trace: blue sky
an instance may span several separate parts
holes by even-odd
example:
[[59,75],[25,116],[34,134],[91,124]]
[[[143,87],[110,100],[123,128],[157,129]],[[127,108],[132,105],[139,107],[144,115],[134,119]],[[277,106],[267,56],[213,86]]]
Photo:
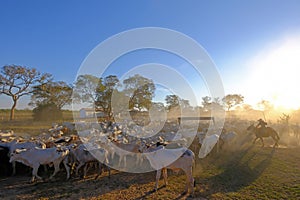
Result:
[[[0,5],[0,28],[1,32],[0,43],[1,47],[0,54],[0,66],[14,64],[37,68],[40,72],[52,73],[56,80],[62,80],[70,83],[74,82],[78,69],[88,53],[101,42],[113,35],[130,29],[144,27],[160,27],[172,29],[183,33],[194,39],[204,47],[215,63],[222,77],[226,93],[239,93],[250,99],[251,93],[247,93],[246,83],[255,66],[249,64],[258,56],[272,50],[274,46],[283,45],[286,38],[297,38],[300,34],[300,2],[291,0],[283,1],[274,0],[250,1],[142,1],[100,1],[54,0],[50,1],[28,0],[24,1],[8,0],[1,0]],[[0,99],[0,108],[11,106],[11,101],[2,95]],[[24,107],[25,101],[20,103],[19,108]],[[183,64],[179,62],[173,66],[179,66]],[[257,101],[258,97],[252,99],[252,102]]]

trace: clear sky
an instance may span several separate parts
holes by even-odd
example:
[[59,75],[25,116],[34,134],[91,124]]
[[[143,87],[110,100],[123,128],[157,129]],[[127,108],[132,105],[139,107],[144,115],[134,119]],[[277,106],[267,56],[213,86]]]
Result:
[[[299,78],[294,76],[300,70],[300,1],[265,0],[240,1],[236,0],[220,1],[143,1],[139,0],[125,1],[107,1],[49,0],[45,1],[33,0],[0,0],[0,46],[0,66],[11,64],[22,65],[36,68],[40,71],[53,74],[55,79],[73,83],[80,65],[91,50],[104,40],[113,35],[129,29],[144,27],[160,27],[172,29],[183,33],[194,39],[204,47],[215,63],[223,80],[226,94],[237,93],[244,95],[246,102],[254,103],[264,98],[274,101],[279,106],[289,106],[295,108],[300,101],[299,90],[297,85]],[[1,95],[0,100],[0,108],[5,108],[11,105],[10,100]],[[26,102],[22,101],[18,108],[26,107]],[[177,67],[183,64],[178,62]],[[274,87],[281,89],[275,91]],[[285,99],[293,99],[285,102]]]

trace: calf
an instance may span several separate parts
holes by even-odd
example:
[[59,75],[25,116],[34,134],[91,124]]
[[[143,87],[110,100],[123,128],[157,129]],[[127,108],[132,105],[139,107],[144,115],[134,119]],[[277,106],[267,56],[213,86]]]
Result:
[[68,149],[60,150],[54,147],[55,148],[40,149],[42,148],[35,148],[27,150],[25,149],[21,150],[17,150],[11,154],[10,158],[10,162],[20,162],[32,168],[33,168],[31,182],[34,182],[35,178],[42,179],[37,173],[40,165],[52,164],[53,162],[54,168],[54,172],[50,178],[51,179],[54,177],[59,170],[59,166],[62,161],[64,161],[63,163],[66,169],[67,174],[67,178],[68,180],[70,175],[69,171],[69,167],[68,167],[66,162],[65,161],[66,156],[68,155],[69,151]]

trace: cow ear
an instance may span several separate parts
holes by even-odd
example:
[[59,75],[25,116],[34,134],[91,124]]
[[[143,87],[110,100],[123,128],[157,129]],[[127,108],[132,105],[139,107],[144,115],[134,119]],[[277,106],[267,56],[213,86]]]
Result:
[[16,149],[13,153],[18,154],[22,151],[20,149]]

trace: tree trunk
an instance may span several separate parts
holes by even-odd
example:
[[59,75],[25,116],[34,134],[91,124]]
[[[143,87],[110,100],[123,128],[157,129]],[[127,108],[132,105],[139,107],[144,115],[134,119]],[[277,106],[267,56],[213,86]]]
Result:
[[17,104],[17,99],[15,98],[13,98],[13,104],[11,108],[10,117],[10,121],[14,120],[15,109]]

